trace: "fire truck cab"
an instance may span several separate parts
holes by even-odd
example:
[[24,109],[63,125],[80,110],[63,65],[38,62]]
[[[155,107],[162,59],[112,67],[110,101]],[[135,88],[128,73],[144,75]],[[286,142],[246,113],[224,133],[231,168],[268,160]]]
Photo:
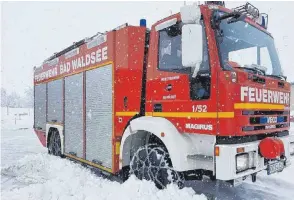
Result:
[[235,184],[251,175],[254,182],[259,171],[266,170],[270,174],[281,171],[290,164],[290,154],[294,154],[294,138],[290,139],[289,128],[290,85],[283,74],[272,36],[267,30],[267,15],[259,13],[258,9],[248,3],[230,11],[222,5],[208,3],[204,5],[186,5],[181,8],[181,12],[163,19],[152,25],[150,30],[146,28],[146,21],[141,19],[141,26],[124,25],[103,34],[99,34],[76,43],[46,60],[41,67],[35,69],[35,131],[43,145],[49,148],[49,153],[70,158],[100,169],[111,174],[122,175],[123,179],[134,173],[139,179],[152,180],[161,189],[171,182],[179,183],[186,179],[201,179],[203,175],[220,180],[229,181]]

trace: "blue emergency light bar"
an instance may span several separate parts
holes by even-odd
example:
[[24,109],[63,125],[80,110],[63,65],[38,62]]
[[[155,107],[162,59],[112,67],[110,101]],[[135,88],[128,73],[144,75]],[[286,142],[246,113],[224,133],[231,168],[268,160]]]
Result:
[[142,27],[146,27],[147,25],[146,19],[140,19],[140,26]]

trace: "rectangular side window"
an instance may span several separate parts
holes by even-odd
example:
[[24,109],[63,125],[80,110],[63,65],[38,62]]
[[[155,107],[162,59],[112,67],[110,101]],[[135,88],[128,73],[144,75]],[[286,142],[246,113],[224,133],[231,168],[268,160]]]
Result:
[[210,70],[209,57],[207,39],[206,35],[205,28],[202,21],[201,23],[203,32],[203,38],[198,38],[203,41],[203,57],[201,65],[200,63],[200,68],[195,77],[191,77],[195,69],[194,67],[185,68],[182,64],[182,23],[178,23],[174,25],[159,31],[158,61],[158,69],[162,71],[169,71],[181,73],[185,73],[190,75],[190,98],[193,100],[201,100],[210,98],[211,71]]
[[162,70],[172,70],[170,71],[184,69],[182,65],[182,60],[181,39],[181,29],[179,25],[180,24],[177,24],[162,30],[159,33],[159,53],[158,51],[159,57],[159,64],[158,68]]
[[[189,73],[193,72],[193,69],[183,67],[182,62],[182,23],[178,23],[174,25],[159,31],[159,35],[158,58],[158,69],[164,71],[173,71],[185,73]],[[203,38],[204,42],[203,49],[203,61],[200,67],[200,71],[206,71],[206,73],[209,69],[209,63],[207,45],[207,40],[203,24]]]

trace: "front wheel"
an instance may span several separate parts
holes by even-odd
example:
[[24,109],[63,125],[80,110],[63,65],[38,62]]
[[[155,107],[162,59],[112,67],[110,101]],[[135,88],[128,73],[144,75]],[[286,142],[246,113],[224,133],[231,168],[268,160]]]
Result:
[[61,151],[61,142],[59,134],[56,130],[53,130],[53,131],[49,139],[48,152],[48,153],[53,155],[56,156],[60,156],[60,157],[62,156]]
[[149,180],[154,182],[157,188],[162,189],[166,187],[169,183],[176,183],[181,189],[183,186],[183,179],[181,176],[181,174],[173,170],[171,161],[168,153],[165,149],[158,145],[154,144],[149,144],[139,148],[136,152],[132,158],[130,165],[130,173],[135,175],[140,180],[144,179]]

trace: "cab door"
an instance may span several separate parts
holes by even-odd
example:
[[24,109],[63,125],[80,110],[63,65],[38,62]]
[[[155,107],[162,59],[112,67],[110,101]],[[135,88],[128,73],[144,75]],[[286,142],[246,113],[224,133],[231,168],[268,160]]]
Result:
[[[147,77],[147,110],[153,117],[163,117],[168,119],[177,127],[180,132],[191,133],[197,133],[212,134],[216,133],[217,111],[216,93],[213,92],[216,86],[212,80],[215,78],[211,71],[207,45],[207,41],[204,26],[203,29],[203,38],[198,39],[204,40],[203,51],[203,61],[199,71],[192,77],[195,68],[185,68],[182,64],[182,28],[183,24],[178,20],[176,24],[160,30],[156,31],[154,27],[152,29],[149,61],[148,66],[152,66],[152,70],[148,70]],[[168,20],[176,16],[171,16]]]

